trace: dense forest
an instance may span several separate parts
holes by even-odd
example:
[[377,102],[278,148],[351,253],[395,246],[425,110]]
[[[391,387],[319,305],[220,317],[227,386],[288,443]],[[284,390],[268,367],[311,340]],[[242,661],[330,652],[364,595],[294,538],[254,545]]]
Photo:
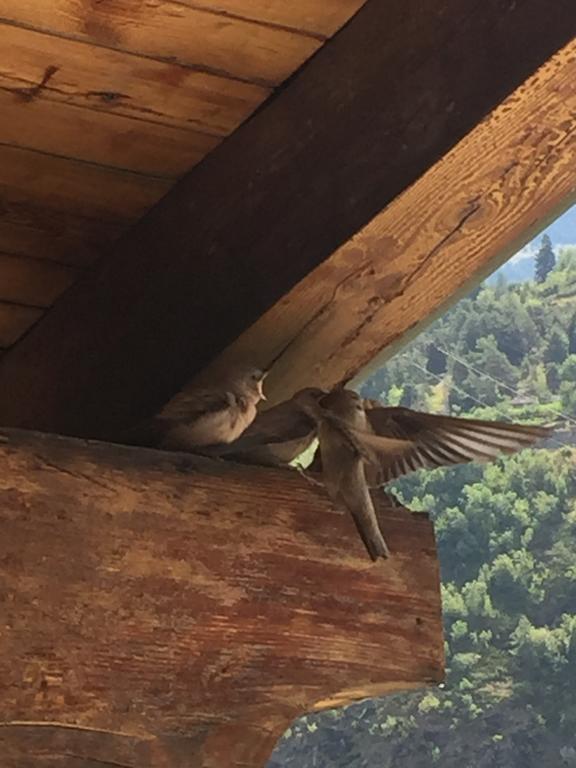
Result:
[[501,275],[475,290],[367,381],[361,390],[364,395],[423,410],[481,417],[557,424],[557,434],[543,447],[486,466],[474,465],[416,473],[395,483],[391,490],[411,509],[430,511],[435,522],[442,572],[444,616],[448,670],[445,686],[419,693],[376,700],[300,720],[283,739],[271,760],[271,768],[484,768],[551,768],[576,765],[576,451],[572,448],[576,431],[576,246],[555,250],[547,236],[543,237],[532,280],[510,285]]

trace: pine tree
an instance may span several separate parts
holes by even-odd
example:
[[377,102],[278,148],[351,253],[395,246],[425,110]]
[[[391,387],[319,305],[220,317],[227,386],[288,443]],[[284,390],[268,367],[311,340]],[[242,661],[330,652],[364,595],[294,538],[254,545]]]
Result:
[[544,349],[543,358],[545,363],[554,363],[561,364],[567,358],[569,345],[567,335],[562,328],[556,325],[549,332],[547,341]]
[[545,234],[542,239],[540,249],[536,257],[535,272],[535,281],[540,284],[544,283],[549,273],[554,269],[556,262],[556,257],[552,247],[552,244],[549,236]]
[[447,359],[446,354],[437,347],[435,343],[430,343],[427,348],[427,356],[426,369],[431,373],[435,375],[443,375],[447,370]]
[[576,312],[572,318],[569,325],[568,332],[569,347],[568,352],[571,356],[572,355],[576,354]]

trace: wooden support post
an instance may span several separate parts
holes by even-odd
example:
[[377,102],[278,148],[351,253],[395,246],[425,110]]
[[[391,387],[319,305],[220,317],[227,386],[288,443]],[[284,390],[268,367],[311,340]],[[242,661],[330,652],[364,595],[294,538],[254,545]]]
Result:
[[383,526],[394,557],[374,566],[366,557],[348,516],[334,509],[323,493],[295,473],[215,462],[194,457],[8,430],[0,438],[0,750],[3,768],[103,768],[111,765],[129,768],[245,768],[265,765],[277,739],[295,717],[305,712],[441,681],[444,672],[438,566],[431,523],[426,517],[397,509],[384,509]]

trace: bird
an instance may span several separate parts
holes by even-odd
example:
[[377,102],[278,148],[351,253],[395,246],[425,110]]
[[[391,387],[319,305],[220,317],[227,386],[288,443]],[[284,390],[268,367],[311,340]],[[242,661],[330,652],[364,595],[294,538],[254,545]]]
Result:
[[259,413],[251,424],[238,439],[231,443],[209,449],[209,454],[245,463],[257,464],[265,466],[288,466],[311,446],[317,435],[317,424],[315,418],[307,412],[307,403],[314,405],[321,398],[328,394],[326,390],[310,387],[299,391],[291,398],[265,411]]
[[351,390],[337,388],[318,402],[314,413],[319,425],[319,446],[312,468],[321,470],[328,491],[334,501],[347,507],[351,512],[371,558],[387,557],[389,552],[378,526],[371,491],[397,478],[422,468],[429,469],[474,461],[485,462],[530,446],[538,440],[549,436],[551,429],[540,425],[526,425],[428,414],[401,407],[385,407],[378,401],[362,398]]
[[399,451],[389,452],[378,448],[371,436],[365,439],[373,448],[372,467],[368,472],[370,486],[383,485],[395,479],[419,469],[429,469],[471,462],[488,462],[502,455],[512,454],[551,434],[552,428],[539,425],[524,425],[499,421],[491,421],[425,413],[402,407],[385,407],[378,401],[366,399],[363,403],[370,432],[377,436],[400,439],[406,443]]
[[160,414],[146,420],[121,436],[123,442],[175,451],[202,452],[205,447],[217,444],[228,444],[237,439],[250,425],[256,417],[258,403],[265,398],[262,385],[268,372],[252,366],[244,366],[234,369],[214,385],[201,388],[193,388],[175,398]]
[[[371,559],[388,558],[391,553],[381,532],[365,473],[365,466],[375,461],[374,448],[368,441],[370,427],[361,397],[351,390],[337,388],[320,400],[312,410],[318,424],[319,449],[322,460],[322,476],[328,493],[334,502],[350,511],[359,534]],[[393,438],[379,438],[379,445],[382,449],[386,443],[390,451],[404,449],[403,442]]]

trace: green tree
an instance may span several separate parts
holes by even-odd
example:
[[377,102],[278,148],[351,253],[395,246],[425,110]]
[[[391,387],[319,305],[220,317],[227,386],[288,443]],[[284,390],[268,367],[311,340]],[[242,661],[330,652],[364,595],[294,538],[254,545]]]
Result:
[[544,349],[543,358],[545,363],[555,363],[559,364],[564,362],[568,354],[568,348],[569,346],[567,333],[558,325],[555,325],[549,333]]
[[569,325],[567,334],[568,336],[568,341],[569,345],[568,352],[571,356],[572,355],[576,354],[576,311],[572,317]]
[[565,412],[576,418],[576,355],[569,355],[559,370],[561,381],[559,392],[561,397],[562,407]]
[[427,346],[427,356],[426,369],[433,374],[438,375],[444,374],[447,370],[447,357],[445,353],[441,351],[436,344],[432,343]]
[[550,272],[554,269],[556,262],[556,257],[552,247],[552,244],[549,236],[546,233],[542,238],[541,245],[536,257],[535,268],[535,281],[540,284],[545,282]]

